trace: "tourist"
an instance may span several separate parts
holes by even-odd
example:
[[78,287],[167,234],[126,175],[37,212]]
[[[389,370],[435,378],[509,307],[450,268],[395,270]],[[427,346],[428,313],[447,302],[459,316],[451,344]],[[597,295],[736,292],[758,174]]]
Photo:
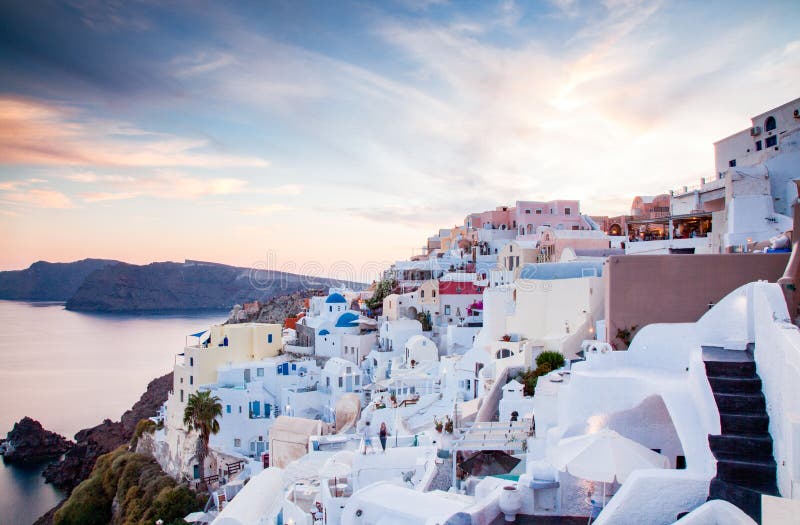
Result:
[[387,440],[388,432],[385,422],[382,422],[381,425],[379,433],[379,437],[383,453],[384,451],[385,453]]
[[372,438],[371,434],[370,421],[366,421],[364,431],[364,447],[363,454],[366,455],[367,453],[367,447],[369,446],[374,452],[374,448],[372,444]]

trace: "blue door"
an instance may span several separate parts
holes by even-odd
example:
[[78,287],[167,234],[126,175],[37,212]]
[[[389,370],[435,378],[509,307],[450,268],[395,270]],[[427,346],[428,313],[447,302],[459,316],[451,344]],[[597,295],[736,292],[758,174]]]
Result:
[[199,477],[199,465],[194,465],[193,470],[193,475],[194,479],[198,479]]
[[252,412],[254,417],[260,417],[260,401],[253,401],[252,404]]

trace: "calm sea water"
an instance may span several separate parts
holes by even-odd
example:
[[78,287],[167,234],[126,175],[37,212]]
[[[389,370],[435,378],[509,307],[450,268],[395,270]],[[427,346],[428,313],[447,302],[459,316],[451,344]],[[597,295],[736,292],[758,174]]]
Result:
[[[226,312],[134,315],[77,313],[65,310],[61,304],[0,301],[0,433],[4,436],[16,421],[27,415],[40,421],[46,428],[71,438],[80,429],[98,424],[106,417],[115,420],[139,398],[149,381],[171,370],[175,354],[182,352],[186,335],[197,332],[226,317]],[[44,483],[40,475],[42,468],[24,469],[4,465],[0,461],[0,525],[29,525],[61,499],[62,495]]]

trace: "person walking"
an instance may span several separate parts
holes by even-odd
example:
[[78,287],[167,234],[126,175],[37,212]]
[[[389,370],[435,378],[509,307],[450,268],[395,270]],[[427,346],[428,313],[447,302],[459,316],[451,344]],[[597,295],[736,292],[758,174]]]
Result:
[[366,455],[367,453],[367,447],[370,447],[374,453],[374,447],[372,443],[372,435],[370,425],[370,421],[366,421],[364,431],[364,449],[363,454]]
[[387,440],[387,436],[389,435],[385,422],[382,422],[381,425],[379,433],[379,437],[382,448],[382,450],[385,454]]

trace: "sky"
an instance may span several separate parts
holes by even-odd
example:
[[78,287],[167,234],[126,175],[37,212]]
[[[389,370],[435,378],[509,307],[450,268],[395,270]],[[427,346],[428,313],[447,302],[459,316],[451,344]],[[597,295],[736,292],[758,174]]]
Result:
[[661,193],[714,174],[713,142],[748,127],[750,117],[800,96],[800,2],[656,2],[633,0],[524,2],[421,0],[273,2],[1,1],[0,12],[0,269],[21,269],[38,260],[67,261],[96,256],[138,263],[191,259],[337,276],[337,268],[375,269],[420,252],[428,235],[461,222],[467,214],[522,200],[580,199],[584,214],[626,214],[635,195]]

